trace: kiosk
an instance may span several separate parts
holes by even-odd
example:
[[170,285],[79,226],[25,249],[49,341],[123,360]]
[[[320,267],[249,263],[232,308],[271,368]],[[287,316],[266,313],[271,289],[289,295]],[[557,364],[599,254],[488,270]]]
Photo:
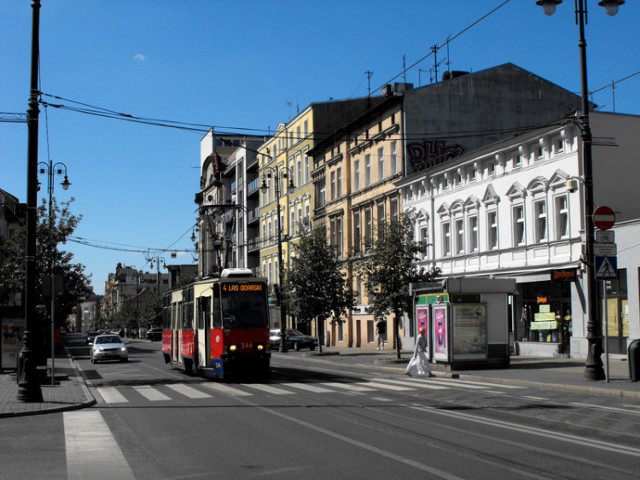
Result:
[[414,318],[416,322],[416,331],[422,326],[426,329],[426,336],[429,341],[428,357],[431,363],[445,370],[455,370],[479,368],[507,368],[510,362],[509,325],[511,297],[516,294],[516,279],[466,278],[449,278],[439,283],[417,283],[410,286],[414,297]]

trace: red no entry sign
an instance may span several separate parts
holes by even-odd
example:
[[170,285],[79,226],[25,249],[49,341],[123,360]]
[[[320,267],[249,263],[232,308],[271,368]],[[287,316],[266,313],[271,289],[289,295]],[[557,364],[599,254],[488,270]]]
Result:
[[593,220],[595,227],[601,230],[607,230],[613,227],[615,223],[615,213],[610,207],[606,206],[598,206],[594,211],[593,216]]

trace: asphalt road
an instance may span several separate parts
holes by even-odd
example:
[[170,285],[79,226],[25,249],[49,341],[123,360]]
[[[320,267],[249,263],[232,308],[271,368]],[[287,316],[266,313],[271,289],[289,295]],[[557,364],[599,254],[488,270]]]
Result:
[[73,351],[98,402],[93,408],[50,415],[0,419],[0,436],[13,442],[2,442],[0,478],[48,479],[89,478],[150,480],[227,478],[372,479],[565,479],[638,478],[640,467],[640,406],[624,399],[585,396],[573,393],[546,391],[502,385],[492,385],[441,378],[413,379],[393,371],[363,370],[352,365],[318,361],[304,356],[303,352],[275,353],[270,379],[241,376],[220,383],[192,377],[163,364],[159,343],[139,341],[130,343],[130,362],[90,364],[86,347],[79,344]]

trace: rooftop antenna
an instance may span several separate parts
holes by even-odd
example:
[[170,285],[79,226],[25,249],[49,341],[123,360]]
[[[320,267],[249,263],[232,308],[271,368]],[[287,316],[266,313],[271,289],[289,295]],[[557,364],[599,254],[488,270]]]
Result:
[[373,74],[374,73],[368,70],[364,72],[367,76],[368,86],[368,96],[370,99],[371,93],[371,78]]
[[407,81],[406,72],[407,71],[406,66],[406,54],[404,54],[403,57],[403,81],[406,85]]
[[434,53],[434,71],[435,83],[439,82],[438,81],[438,68],[437,55],[438,47],[437,43],[431,48],[433,55]]

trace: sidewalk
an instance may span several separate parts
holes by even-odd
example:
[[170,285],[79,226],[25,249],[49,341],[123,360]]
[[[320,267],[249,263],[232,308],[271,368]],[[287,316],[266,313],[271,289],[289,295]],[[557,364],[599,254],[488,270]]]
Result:
[[5,417],[32,415],[79,409],[93,405],[95,400],[89,391],[81,374],[73,360],[65,354],[58,354],[55,360],[55,384],[51,385],[50,375],[41,385],[43,402],[23,402],[18,400],[18,387],[15,371],[0,371],[0,418]]
[[[630,382],[628,364],[625,357],[610,358],[609,371],[609,382],[585,380],[585,359],[557,358],[535,358],[513,356],[508,369],[470,370],[447,372],[433,369],[436,376],[483,382],[536,387],[548,389],[579,392],[596,395],[622,397],[640,400],[640,382]],[[0,418],[7,417],[39,414],[84,408],[93,405],[95,401],[74,361],[66,356],[60,356],[55,363],[55,386],[45,383],[41,387],[44,402],[25,403],[17,399],[18,389],[15,372],[0,372]],[[297,357],[302,361],[349,366],[365,369],[369,372],[375,371],[402,374],[412,352],[402,352],[400,361],[394,351],[385,351],[327,348],[323,348],[323,352],[309,352]],[[287,355],[274,352],[274,356]]]
[[[585,379],[585,358],[548,358],[511,356],[510,367],[505,369],[481,369],[445,371],[437,365],[433,367],[433,373],[437,376],[471,381],[521,386],[533,386],[556,390],[571,391],[599,395],[640,399],[640,382],[630,381],[629,367],[626,356],[609,356],[608,380],[594,381]],[[398,360],[395,351],[343,350],[323,347],[323,353],[310,352],[309,356],[317,355],[323,361],[336,362],[364,368],[371,370],[372,365],[376,368],[390,372],[395,371],[403,372],[413,353],[409,351],[401,351],[401,360]],[[607,373],[606,356],[602,355],[605,373]],[[336,357],[341,360],[333,360],[332,357]]]

